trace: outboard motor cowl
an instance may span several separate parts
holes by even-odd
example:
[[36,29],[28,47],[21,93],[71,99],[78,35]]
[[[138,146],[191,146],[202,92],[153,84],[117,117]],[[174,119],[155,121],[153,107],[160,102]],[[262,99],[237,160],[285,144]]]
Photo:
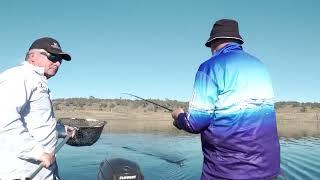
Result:
[[99,171],[97,176],[97,180],[144,180],[144,177],[137,163],[131,161],[126,159],[119,158],[115,158],[113,159],[107,160],[107,159],[100,163]]

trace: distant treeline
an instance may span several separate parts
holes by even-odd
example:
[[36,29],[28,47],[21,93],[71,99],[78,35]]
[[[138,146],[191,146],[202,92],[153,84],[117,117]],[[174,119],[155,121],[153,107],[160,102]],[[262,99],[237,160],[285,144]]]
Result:
[[[142,100],[118,99],[101,99],[91,96],[88,98],[79,98],[53,99],[53,105],[55,110],[88,110],[111,111],[119,112],[135,110],[139,111],[148,112],[167,112],[167,110]],[[320,108],[320,103],[315,102],[311,103],[302,103],[294,101],[285,101],[280,102],[276,102],[275,107],[279,109],[287,107],[294,108],[300,108],[300,112],[304,112],[308,109]],[[147,99],[149,100],[166,107],[173,109],[177,107],[181,107],[186,110],[188,109],[188,102],[181,102],[181,101],[165,99],[166,100],[152,99]]]
[[316,102],[307,102],[303,103],[295,101],[280,101],[275,103],[275,107],[278,109],[286,107],[291,107],[296,108],[294,107],[309,108],[313,109],[317,108],[320,108],[320,103]]
[[[168,112],[165,109],[142,100],[118,99],[99,99],[92,96],[88,98],[77,98],[57,99],[53,99],[53,105],[55,110],[94,110],[116,112],[130,111],[133,110],[147,112]],[[188,106],[188,102],[182,102],[174,100],[169,100],[147,99],[161,105],[170,108],[168,109],[173,109],[177,107],[180,107],[186,110]]]

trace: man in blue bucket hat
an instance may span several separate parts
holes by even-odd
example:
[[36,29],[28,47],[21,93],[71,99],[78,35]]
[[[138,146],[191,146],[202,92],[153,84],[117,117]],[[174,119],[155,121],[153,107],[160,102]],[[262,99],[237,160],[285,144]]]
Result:
[[237,21],[230,19],[221,19],[214,23],[210,36],[205,45],[211,49],[213,55],[210,59],[201,64],[196,75],[194,86],[193,95],[189,104],[189,111],[186,113],[180,108],[173,111],[172,116],[176,127],[191,133],[201,133],[202,149],[204,157],[201,180],[218,179],[276,179],[280,172],[280,146],[277,132],[273,90],[270,78],[266,68],[260,60],[244,51],[241,44],[245,43],[239,33]]
[[59,179],[55,157],[54,150],[57,146],[58,136],[64,137],[67,133],[73,137],[76,129],[66,126],[65,127],[57,125],[52,106],[47,80],[56,75],[63,59],[67,61],[71,61],[71,57],[68,53],[63,52],[58,41],[49,37],[43,37],[33,42],[28,51],[24,62],[20,65],[7,70],[0,74],[0,155],[0,179],[24,179],[38,168],[39,162],[45,167],[33,178],[42,180],[46,179],[50,180]]

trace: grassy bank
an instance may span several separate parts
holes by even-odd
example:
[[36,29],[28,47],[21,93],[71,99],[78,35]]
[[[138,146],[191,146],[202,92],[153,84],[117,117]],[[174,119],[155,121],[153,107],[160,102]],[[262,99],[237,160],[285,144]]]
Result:
[[[171,114],[167,111],[163,109],[146,102],[138,100],[109,99],[83,98],[74,98],[70,99],[58,99],[53,101],[55,113],[58,119],[67,117],[74,118],[85,118],[102,120],[106,120],[108,123],[104,130],[105,132],[120,133],[182,133],[172,126],[172,121]],[[319,103],[309,103],[287,102],[276,102],[277,122],[279,136],[284,137],[320,136],[320,107]],[[169,100],[151,100],[170,108],[181,107],[187,110],[188,103]]]

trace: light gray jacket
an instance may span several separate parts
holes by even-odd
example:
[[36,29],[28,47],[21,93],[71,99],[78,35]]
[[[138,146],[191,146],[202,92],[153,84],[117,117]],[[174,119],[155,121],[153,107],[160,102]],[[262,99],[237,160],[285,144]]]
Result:
[[[37,161],[44,152],[49,153],[53,152],[58,143],[58,132],[56,127],[57,123],[54,114],[46,77],[44,77],[44,68],[35,67],[27,62],[23,62],[21,65],[7,70],[0,74],[0,179],[24,178],[35,170],[38,165]],[[55,179],[56,164],[54,164],[49,169],[43,168],[34,179]]]

